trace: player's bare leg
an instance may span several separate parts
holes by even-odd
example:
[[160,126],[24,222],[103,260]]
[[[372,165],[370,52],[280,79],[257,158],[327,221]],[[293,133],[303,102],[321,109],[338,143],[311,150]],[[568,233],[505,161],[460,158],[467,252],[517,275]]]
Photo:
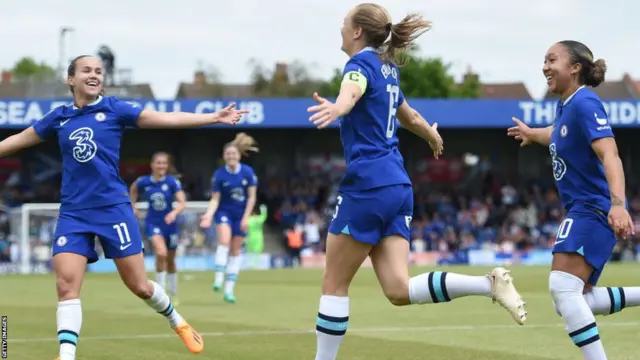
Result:
[[167,249],[164,237],[156,234],[152,236],[151,240],[153,249],[155,254],[156,277],[156,281],[161,287],[166,288],[167,261]]
[[500,303],[512,316],[517,323],[523,324],[526,318],[524,304],[514,286],[512,280],[507,271],[502,268],[496,268],[488,276],[472,276],[438,271],[426,273],[410,278],[408,270],[409,244],[407,240],[398,235],[392,235],[384,238],[373,248],[370,255],[374,269],[381,285],[384,293],[392,304],[399,306],[414,304],[436,303],[447,302],[459,297],[470,296],[482,296],[492,298]]
[[584,259],[581,255],[574,253],[554,253],[552,268],[549,278],[549,289],[557,311],[563,319],[572,342],[580,348],[586,360],[607,360],[603,345],[600,339],[595,317],[583,295],[585,285],[594,270]]
[[226,275],[224,287],[224,301],[231,303],[236,303],[236,298],[234,292],[235,286],[241,266],[241,248],[244,241],[244,237],[239,236],[235,236],[231,238],[230,254],[226,269]]
[[216,225],[216,231],[218,242],[218,244],[215,255],[215,276],[214,283],[212,287],[215,292],[219,291],[222,287],[224,279],[228,258],[232,233],[231,228],[228,224],[223,223]]
[[204,345],[203,340],[196,330],[191,327],[177,312],[163,288],[155,282],[148,279],[144,266],[144,261],[142,253],[141,253],[113,260],[125,285],[137,296],[142,299],[153,309],[167,318],[171,326],[192,353],[198,353],[202,352]]
[[167,278],[168,290],[171,300],[175,306],[179,306],[179,301],[177,297],[178,280],[176,263],[175,262],[176,250],[167,250]]
[[342,340],[346,333],[349,317],[349,308],[348,289],[353,278],[362,263],[367,257],[373,246],[355,241],[351,236],[343,234],[336,235],[329,233],[326,244],[326,261],[322,286],[322,292],[316,326],[317,344],[316,360],[335,360]]
[[53,258],[53,266],[56,276],[56,287],[58,296],[57,323],[57,328],[58,340],[60,345],[59,356],[58,360],[75,360],[76,348],[82,324],[82,313],[80,297],[80,292],[83,281],[87,263],[87,258],[81,255],[70,253],[58,253]]

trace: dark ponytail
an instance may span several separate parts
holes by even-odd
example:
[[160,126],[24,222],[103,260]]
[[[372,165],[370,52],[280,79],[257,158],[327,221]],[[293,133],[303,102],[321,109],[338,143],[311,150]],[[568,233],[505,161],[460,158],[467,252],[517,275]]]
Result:
[[586,77],[585,81],[585,85],[593,87],[597,87],[598,86],[605,81],[605,75],[607,70],[607,66],[605,60],[601,59],[597,59],[592,65]]
[[601,59],[594,61],[594,57],[592,51],[587,46],[580,42],[571,40],[566,40],[558,43],[564,46],[569,54],[570,58],[572,64],[580,64],[581,68],[578,79],[580,84],[592,87],[596,87],[605,81],[605,76],[607,69],[605,60]]

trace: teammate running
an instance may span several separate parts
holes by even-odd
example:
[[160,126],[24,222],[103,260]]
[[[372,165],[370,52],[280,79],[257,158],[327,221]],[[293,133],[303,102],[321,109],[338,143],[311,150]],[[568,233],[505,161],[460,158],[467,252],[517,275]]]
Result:
[[594,314],[606,315],[621,311],[624,307],[640,305],[640,287],[595,287],[606,263],[612,255],[617,236],[624,238],[635,233],[635,226],[627,210],[625,195],[625,178],[615,139],[603,105],[598,96],[586,86],[597,87],[605,80],[606,62],[601,59],[594,61],[593,54],[587,46],[577,41],[562,41],[550,47],[546,54],[543,70],[550,91],[560,96],[553,125],[545,128],[531,129],[515,117],[516,126],[508,129],[508,135],[522,141],[521,147],[534,142],[548,146],[553,164],[553,173],[561,199],[567,213],[564,221],[560,224],[553,250],[552,270],[549,279],[549,287],[557,313],[564,319],[567,331],[574,344],[580,348],[586,360],[605,360],[606,356],[595,320]]
[[[177,270],[175,260],[176,251],[178,244],[178,227],[175,219],[185,210],[186,201],[184,192],[176,170],[168,153],[158,152],[152,156],[151,164],[152,174],[138,178],[130,188],[130,194],[134,212],[138,218],[140,213],[135,209],[135,204],[138,200],[139,193],[148,204],[148,209],[145,219],[144,227],[147,238],[151,240],[156,259],[156,282],[165,288],[167,283],[170,296],[174,305],[178,305],[177,292]],[[175,199],[176,207],[172,207]]]
[[249,151],[258,152],[256,141],[245,133],[239,133],[233,141],[225,145],[223,153],[225,165],[216,170],[212,179],[211,199],[207,211],[201,216],[201,228],[209,228],[215,216],[217,238],[219,242],[215,257],[215,280],[212,288],[216,292],[220,290],[224,280],[224,291],[223,300],[229,303],[236,303],[234,289],[241,266],[241,258],[240,253],[247,234],[249,218],[256,204],[257,184],[257,177],[251,167],[240,162],[242,155],[247,156]]
[[334,360],[347,329],[349,318],[348,289],[355,274],[365,259],[369,256],[384,293],[392,304],[399,306],[418,304],[447,302],[459,297],[470,295],[492,297],[508,310],[517,323],[523,324],[526,317],[524,304],[514,286],[507,270],[497,267],[487,276],[470,276],[438,271],[410,277],[408,269],[410,224],[413,210],[413,190],[399,151],[396,133],[398,120],[404,127],[428,142],[436,158],[443,152],[443,144],[435,123],[432,127],[406,101],[399,85],[398,52],[409,48],[415,39],[431,27],[431,23],[416,15],[408,15],[399,23],[394,25],[388,12],[378,4],[367,3],[358,5],[346,16],[342,30],[342,49],[350,58],[345,67],[341,88],[335,104],[314,94],[318,104],[309,108],[313,114],[310,119],[318,128],[325,128],[342,117],[340,131],[348,170],[340,183],[338,200],[326,243],[326,262],[316,328],[317,340],[316,360]]
[[160,285],[148,279],[145,270],[142,249],[142,238],[126,186],[119,174],[119,155],[121,139],[125,128],[177,128],[196,127],[218,123],[235,124],[246,111],[234,109],[233,104],[214,114],[168,113],[138,108],[116,98],[103,96],[103,66],[97,58],[90,56],[81,56],[74,59],[68,67],[68,81],[74,100],[73,105],[58,107],[27,129],[0,142],[0,156],[4,157],[52,138],[58,141],[62,158],[61,206],[55,234],[56,241],[53,246],[53,260],[58,298],[57,321],[60,360],[74,360],[82,322],[80,293],[87,264],[99,260],[94,248],[95,237],[99,238],[106,257],[113,260],[124,283],[130,291],[146,302],[151,308],[167,318],[169,323],[192,353],[201,353],[204,347],[202,338],[178,313]]

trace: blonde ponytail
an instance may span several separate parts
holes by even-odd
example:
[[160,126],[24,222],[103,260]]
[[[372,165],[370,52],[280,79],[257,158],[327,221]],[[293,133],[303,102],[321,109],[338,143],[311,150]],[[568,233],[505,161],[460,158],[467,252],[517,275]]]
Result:
[[258,144],[254,138],[243,132],[237,134],[233,141],[227,145],[233,146],[237,148],[241,155],[247,156],[249,152],[259,152]]

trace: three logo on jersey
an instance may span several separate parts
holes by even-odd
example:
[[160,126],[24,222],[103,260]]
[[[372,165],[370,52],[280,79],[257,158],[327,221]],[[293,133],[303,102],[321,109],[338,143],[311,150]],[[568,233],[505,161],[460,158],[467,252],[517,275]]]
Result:
[[[550,143],[549,148],[550,153],[552,160],[554,180],[559,181],[564,177],[567,170],[567,167],[565,162],[562,158],[558,156],[555,143]],[[600,118],[597,113],[594,113],[595,120],[599,126],[597,128],[598,131],[606,130],[610,129],[610,125],[608,125],[608,118]],[[560,137],[565,138],[568,134],[568,128],[566,125],[562,125],[560,129]]]
[[[73,131],[69,136],[69,140],[75,141],[76,145],[72,148],[72,153],[75,160],[81,163],[86,163],[95,157],[98,148],[97,144],[93,141],[94,133],[92,129],[88,127],[82,127]],[[106,120],[106,114],[102,112],[95,113],[95,120],[98,122],[102,122]],[[59,123],[61,127],[68,123],[72,119],[67,119]]]
[[[246,201],[245,200],[244,189],[239,187],[240,188],[233,188],[230,192],[230,197],[234,200],[240,202]],[[245,186],[248,184],[248,181],[245,179],[242,180],[242,185]],[[224,182],[221,186],[226,187],[230,185],[230,183],[228,182]]]
[[[552,160],[553,171],[554,179],[557,181],[561,180],[565,174],[567,169],[566,164],[563,159],[558,156],[555,143],[551,143],[549,146],[549,149]],[[560,135],[563,139],[567,136],[568,132],[568,128],[566,125],[562,125],[560,129]]]
[[553,173],[555,181],[560,181],[564,176],[567,170],[566,164],[565,164],[564,160],[557,155],[555,143],[551,143],[549,147],[550,153],[552,159]]
[[[167,209],[168,205],[166,199],[165,194],[160,192],[158,192],[151,194],[149,198],[152,206],[155,211],[163,211]],[[168,187],[165,183],[164,185],[163,183],[162,188],[163,191],[167,191]]]

